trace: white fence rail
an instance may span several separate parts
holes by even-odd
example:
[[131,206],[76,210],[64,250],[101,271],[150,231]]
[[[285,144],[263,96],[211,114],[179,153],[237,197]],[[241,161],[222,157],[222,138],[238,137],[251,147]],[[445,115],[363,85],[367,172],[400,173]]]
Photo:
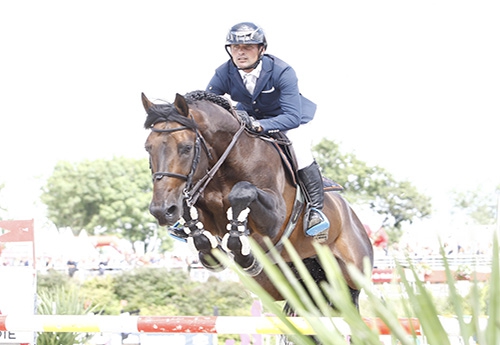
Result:
[[[440,255],[431,255],[433,256],[419,257],[411,257],[407,258],[402,256],[400,257],[393,257],[389,256],[376,258],[374,266],[378,268],[394,268],[396,264],[407,265],[409,261],[414,265],[425,265],[433,269],[443,269],[445,266],[443,257]],[[491,256],[487,255],[457,255],[448,257],[446,259],[450,268],[454,269],[458,267],[466,265],[472,268],[490,269],[492,260]]]

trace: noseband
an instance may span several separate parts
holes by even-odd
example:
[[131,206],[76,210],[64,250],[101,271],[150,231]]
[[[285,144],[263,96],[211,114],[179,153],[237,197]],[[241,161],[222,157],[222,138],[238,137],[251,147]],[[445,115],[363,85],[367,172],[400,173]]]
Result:
[[223,154],[212,168],[193,186],[193,177],[200,160],[201,152],[200,146],[203,145],[204,150],[208,156],[209,160],[213,159],[205,140],[201,134],[197,129],[186,126],[182,126],[168,129],[159,129],[152,127],[151,130],[158,133],[171,133],[183,130],[190,130],[194,131],[196,135],[195,144],[195,150],[193,160],[189,174],[185,175],[169,172],[156,172],[152,174],[153,182],[160,180],[165,176],[169,177],[178,178],[186,181],[186,185],[183,192],[186,204],[190,207],[194,205],[206,187],[225,160],[234,146],[237,140],[245,128],[245,124],[241,123],[240,127],[233,137],[230,143]]

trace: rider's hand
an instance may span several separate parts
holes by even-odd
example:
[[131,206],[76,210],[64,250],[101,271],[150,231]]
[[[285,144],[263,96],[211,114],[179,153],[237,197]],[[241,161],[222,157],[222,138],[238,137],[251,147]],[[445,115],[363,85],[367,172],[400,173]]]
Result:
[[251,124],[251,127],[249,129],[253,132],[257,133],[261,133],[263,130],[262,126],[260,125],[259,121],[258,121],[254,119]]
[[248,115],[247,111],[238,110],[237,113],[239,116],[241,120],[250,131],[257,134],[262,133],[263,129],[259,122],[254,118],[253,117]]

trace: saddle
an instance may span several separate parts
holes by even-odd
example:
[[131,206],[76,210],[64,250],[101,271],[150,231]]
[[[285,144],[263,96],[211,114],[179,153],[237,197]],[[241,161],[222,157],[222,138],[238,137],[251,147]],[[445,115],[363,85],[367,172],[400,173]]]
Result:
[[[278,132],[267,135],[261,135],[262,139],[271,141],[282,159],[283,164],[294,184],[297,185],[298,183],[298,168],[295,153],[291,141],[287,138],[286,133]],[[324,192],[337,192],[345,190],[340,184],[322,175],[323,181]]]

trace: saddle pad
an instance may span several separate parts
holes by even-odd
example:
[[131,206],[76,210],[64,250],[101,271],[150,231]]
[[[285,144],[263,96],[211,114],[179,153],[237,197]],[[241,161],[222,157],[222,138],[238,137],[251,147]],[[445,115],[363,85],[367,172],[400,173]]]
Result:
[[323,176],[323,182],[324,190],[325,192],[338,191],[342,191],[344,190],[343,186],[332,180],[327,177]]

